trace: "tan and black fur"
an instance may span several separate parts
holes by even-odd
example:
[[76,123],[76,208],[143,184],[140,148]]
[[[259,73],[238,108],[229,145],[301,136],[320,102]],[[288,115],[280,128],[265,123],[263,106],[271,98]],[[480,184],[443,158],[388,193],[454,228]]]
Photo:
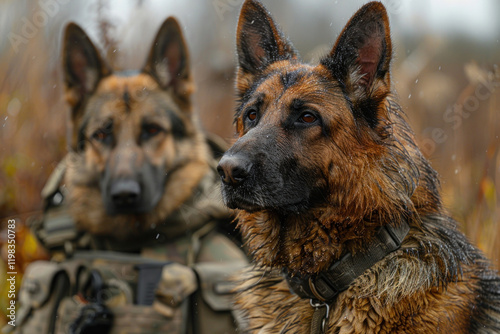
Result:
[[361,275],[331,303],[326,333],[500,333],[500,280],[480,251],[470,244],[444,210],[440,197],[438,176],[419,150],[403,113],[391,91],[390,67],[392,52],[388,17],[383,4],[374,1],[362,7],[349,21],[330,52],[316,66],[302,63],[292,45],[283,35],[265,8],[256,0],[246,0],[242,8],[237,29],[237,50],[238,54],[237,91],[239,100],[235,116],[238,139],[221,160],[218,167],[223,183],[222,192],[226,205],[239,210],[238,223],[256,267],[244,274],[236,303],[246,316],[248,331],[252,333],[309,333],[314,310],[309,301],[291,293],[282,272],[292,276],[315,277],[348,252],[354,254],[362,252],[381,226],[398,226],[404,220],[410,224],[410,231],[399,250],[392,252]]
[[[166,225],[167,218],[178,212],[194,195],[203,179],[214,175],[214,170],[210,165],[214,161],[205,137],[198,124],[192,109],[190,98],[193,88],[187,48],[179,25],[174,18],[168,18],[161,26],[142,70],[134,72],[113,72],[82,29],[75,24],[69,24],[66,29],[64,39],[63,61],[66,87],[66,99],[72,108],[71,115],[72,130],[71,152],[67,160],[65,183],[68,191],[69,205],[78,229],[96,236],[108,237],[121,242],[131,240],[131,246],[140,247],[138,237],[145,236],[152,241],[160,229],[168,239],[185,235],[186,230],[195,230],[208,221],[204,218],[187,222],[181,218]],[[208,210],[198,217],[211,216]]]

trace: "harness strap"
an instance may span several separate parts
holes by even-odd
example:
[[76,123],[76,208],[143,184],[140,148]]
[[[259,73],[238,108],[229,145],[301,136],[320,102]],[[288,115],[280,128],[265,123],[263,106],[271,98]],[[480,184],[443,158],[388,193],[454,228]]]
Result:
[[312,319],[311,324],[311,329],[310,334],[321,334],[325,333],[326,329],[326,325],[328,320],[330,308],[328,304],[320,303],[316,303],[310,300],[311,306],[315,308]]
[[387,225],[380,228],[371,242],[367,244],[364,251],[353,254],[349,253],[345,254],[342,258],[331,265],[329,269],[313,276],[298,275],[292,276],[285,271],[284,274],[291,290],[300,297],[328,303],[332,303],[337,295],[348,288],[352,282],[364,273],[368,269],[392,252],[400,248],[403,240],[411,229],[406,221],[402,221],[399,225],[395,227]]

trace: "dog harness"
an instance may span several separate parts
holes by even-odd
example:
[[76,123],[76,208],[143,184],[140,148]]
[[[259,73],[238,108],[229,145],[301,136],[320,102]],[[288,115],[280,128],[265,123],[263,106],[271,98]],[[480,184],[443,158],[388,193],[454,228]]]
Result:
[[312,320],[311,334],[324,333],[329,313],[330,306],[333,302],[339,293],[345,290],[360,276],[366,271],[393,251],[399,249],[410,228],[409,224],[404,220],[396,227],[388,225],[380,227],[371,242],[367,244],[365,250],[361,252],[353,254],[349,252],[339,260],[335,262],[325,271],[313,276],[307,275],[296,275],[292,276],[287,272],[283,272],[291,291],[302,298],[310,299],[311,306],[315,308]]

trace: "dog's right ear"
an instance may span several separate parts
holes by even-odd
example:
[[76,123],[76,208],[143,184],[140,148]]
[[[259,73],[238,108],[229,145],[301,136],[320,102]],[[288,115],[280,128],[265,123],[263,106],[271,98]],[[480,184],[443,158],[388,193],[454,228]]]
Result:
[[109,75],[111,71],[104,61],[100,57],[99,53],[85,32],[76,23],[69,23],[65,30],[63,41],[63,67],[66,90],[66,97],[67,101],[72,107],[75,112],[85,97],[93,92],[97,86],[98,82],[105,76]]
[[[237,49],[239,69],[238,70],[238,83],[246,77],[251,80],[255,74],[264,69],[273,62],[297,57],[296,51],[292,45],[283,35],[265,7],[257,1],[253,0],[246,0],[242,6],[237,29]],[[240,89],[240,94],[245,93]]]

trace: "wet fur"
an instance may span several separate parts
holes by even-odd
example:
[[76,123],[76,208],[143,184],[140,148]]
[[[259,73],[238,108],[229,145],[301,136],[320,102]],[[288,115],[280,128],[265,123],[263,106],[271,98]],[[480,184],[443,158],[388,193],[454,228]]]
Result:
[[[291,293],[281,273],[284,268],[291,274],[314,275],[326,269],[347,252],[360,252],[379,227],[386,224],[396,225],[405,219],[412,227],[401,247],[368,270],[334,301],[328,323],[328,333],[494,333],[500,331],[500,280],[480,251],[469,243],[442,206],[437,175],[419,150],[401,109],[390,91],[390,59],[392,55],[388,18],[383,6],[376,2],[365,5],[349,22],[330,53],[316,66],[303,64],[289,42],[283,36],[265,8],[258,1],[246,0],[242,8],[237,31],[238,67],[237,87],[239,102],[235,116],[236,129],[240,138],[224,156],[240,159],[251,166],[248,177],[237,185],[223,185],[223,195],[227,205],[239,209],[238,222],[255,265],[243,275],[236,304],[245,314],[248,333],[309,333],[314,310],[308,301]],[[305,126],[295,120],[312,108],[321,122]],[[246,116],[254,110],[258,115],[255,121]],[[307,109],[296,102],[303,99]],[[376,27],[363,30],[369,23]]]

